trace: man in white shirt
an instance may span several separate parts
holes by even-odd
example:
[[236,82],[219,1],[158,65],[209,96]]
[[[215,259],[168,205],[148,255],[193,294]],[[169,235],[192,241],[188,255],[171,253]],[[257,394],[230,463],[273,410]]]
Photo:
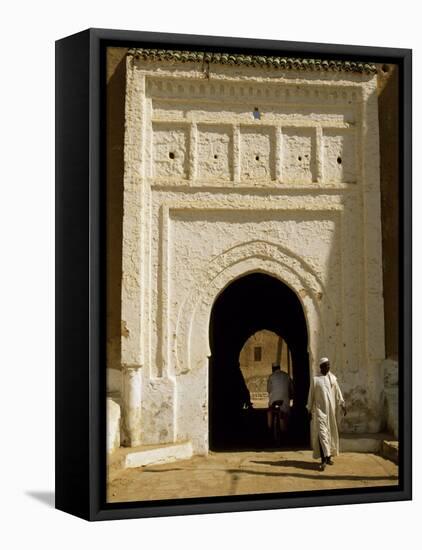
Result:
[[287,428],[288,419],[290,412],[290,402],[293,398],[293,386],[292,381],[288,375],[288,374],[283,371],[282,372],[279,364],[272,364],[272,373],[269,377],[267,383],[267,389],[269,396],[269,406],[267,415],[268,425],[271,430],[272,425],[273,411],[273,405],[277,402],[281,402],[281,412],[285,420],[285,428]]
[[320,374],[312,378],[310,386],[307,407],[311,422],[311,437],[313,452],[313,458],[321,458],[320,470],[325,470],[326,464],[333,465],[332,456],[339,455],[339,441],[338,424],[337,420],[339,408],[341,408],[345,416],[346,414],[345,403],[336,377],[330,372],[330,363],[327,357],[320,358]]

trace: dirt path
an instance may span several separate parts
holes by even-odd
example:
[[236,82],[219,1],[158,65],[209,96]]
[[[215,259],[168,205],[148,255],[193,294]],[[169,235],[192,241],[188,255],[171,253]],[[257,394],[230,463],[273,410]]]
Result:
[[318,462],[312,459],[311,451],[269,452],[253,452],[211,453],[206,457],[196,456],[189,460],[160,465],[121,470],[111,470],[109,475],[108,494],[108,502],[117,502],[154,500],[211,496],[234,495],[329,489],[398,485],[398,467],[392,462],[374,454],[352,453],[345,453],[335,458],[335,464],[327,467],[322,473],[318,469]]

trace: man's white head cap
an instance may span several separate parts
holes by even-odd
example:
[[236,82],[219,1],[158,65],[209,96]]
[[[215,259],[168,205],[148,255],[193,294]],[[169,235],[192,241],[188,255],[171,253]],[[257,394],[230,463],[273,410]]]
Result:
[[319,362],[320,366],[324,364],[329,362],[329,359],[326,357],[322,357]]

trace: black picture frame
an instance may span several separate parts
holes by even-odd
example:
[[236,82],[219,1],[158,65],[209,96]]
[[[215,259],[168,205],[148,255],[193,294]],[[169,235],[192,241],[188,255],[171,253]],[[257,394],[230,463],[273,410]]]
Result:
[[[56,508],[88,520],[101,520],[345,504],[407,500],[412,499],[411,300],[411,255],[412,51],[408,49],[327,44],[98,29],[89,29],[56,42]],[[105,359],[105,103],[105,51],[110,46],[193,49],[272,53],[283,51],[286,55],[339,60],[343,59],[397,64],[399,68],[399,140],[400,197],[399,212],[399,286],[400,320],[399,349],[400,389],[399,393],[400,415],[399,483],[397,487],[320,491],[280,494],[110,504],[105,501],[106,468]]]

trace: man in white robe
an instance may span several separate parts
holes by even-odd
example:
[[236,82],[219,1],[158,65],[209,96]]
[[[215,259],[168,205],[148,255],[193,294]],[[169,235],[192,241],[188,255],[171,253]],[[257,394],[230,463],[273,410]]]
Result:
[[332,457],[339,454],[339,436],[338,427],[339,409],[341,408],[345,416],[346,414],[345,403],[336,377],[330,371],[330,364],[328,358],[323,357],[320,361],[320,369],[321,373],[313,378],[310,385],[307,408],[311,421],[311,439],[314,458],[321,458],[320,470],[325,470],[326,464],[333,465]]
[[272,368],[272,373],[267,381],[267,390],[269,398],[269,403],[267,415],[268,428],[271,429],[273,422],[273,405],[277,403],[281,404],[280,409],[282,413],[284,431],[287,429],[293,397],[293,384],[291,379],[287,373],[281,370],[280,364],[276,363],[273,363]]

